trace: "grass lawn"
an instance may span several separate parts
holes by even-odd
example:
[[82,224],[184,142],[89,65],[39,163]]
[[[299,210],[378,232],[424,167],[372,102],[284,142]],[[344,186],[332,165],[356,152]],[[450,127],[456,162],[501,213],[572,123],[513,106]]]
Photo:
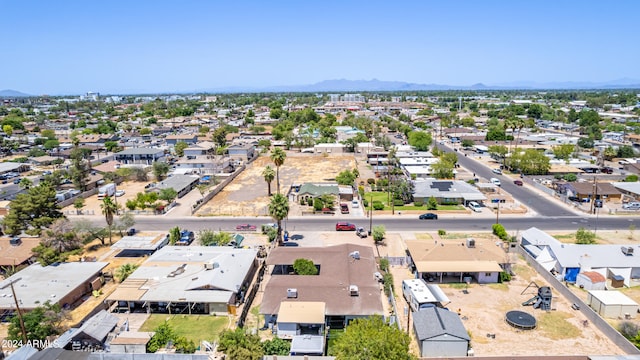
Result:
[[327,353],[331,355],[331,350],[333,345],[338,338],[342,335],[343,335],[345,330],[341,329],[329,329],[327,344]]
[[574,325],[568,322],[567,319],[572,317],[569,313],[555,311],[553,312],[540,313],[538,317],[538,330],[542,332],[545,337],[552,339],[568,339],[577,337],[581,335],[581,330]]
[[193,341],[199,344],[201,340],[214,341],[218,336],[220,332],[226,328],[229,321],[227,317],[223,317],[206,315],[179,315],[157,314],[152,314],[142,326],[139,331],[154,331],[157,327],[168,319],[171,326],[178,335],[184,336],[188,339]]
[[[388,201],[388,192],[369,192],[364,194],[364,198],[370,203],[372,198],[374,202],[377,201],[381,202],[385,206],[383,210],[391,210],[391,206]],[[395,211],[410,210],[422,210],[427,211],[426,204],[422,206],[415,206],[411,204],[400,206],[395,206]],[[437,210],[461,210],[465,208],[460,205],[438,205]],[[365,208],[370,210],[371,204]]]

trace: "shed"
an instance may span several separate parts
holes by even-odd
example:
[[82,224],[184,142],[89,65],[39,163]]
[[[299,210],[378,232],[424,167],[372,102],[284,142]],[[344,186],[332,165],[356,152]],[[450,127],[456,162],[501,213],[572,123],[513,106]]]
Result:
[[619,291],[593,290],[588,292],[587,303],[591,308],[603,317],[608,318],[623,318],[628,319],[635,318],[637,314],[639,306],[637,303]]
[[421,310],[413,313],[413,321],[414,329],[419,345],[421,357],[460,357],[467,356],[470,338],[459,316],[455,313],[441,308],[434,307]]
[[576,280],[576,285],[586,290],[605,290],[606,281],[605,277],[601,274],[597,272],[593,271],[588,271],[578,274]]

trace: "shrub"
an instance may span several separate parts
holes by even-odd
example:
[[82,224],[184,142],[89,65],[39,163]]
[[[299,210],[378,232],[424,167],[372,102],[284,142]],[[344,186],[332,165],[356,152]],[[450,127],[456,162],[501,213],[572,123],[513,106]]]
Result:
[[384,272],[387,272],[389,268],[389,263],[388,259],[382,258],[381,257],[379,264],[380,270]]
[[405,204],[403,200],[399,199],[394,199],[393,201],[393,205],[396,206],[404,206]]
[[625,322],[620,323],[619,328],[620,333],[628,339],[630,339],[636,336],[640,331],[640,325],[638,325],[633,322],[627,321],[623,321]]
[[577,230],[576,235],[576,244],[595,244],[596,242],[596,234],[593,232],[589,231],[582,227]]
[[307,205],[309,206],[313,206],[314,200],[313,202],[313,198],[307,198]]
[[428,200],[427,205],[427,209],[430,210],[437,210],[438,204],[438,203],[435,197],[431,196]]
[[421,207],[425,204],[421,201],[414,201],[414,206],[419,207]]
[[383,240],[385,236],[386,232],[384,225],[377,225],[373,227],[372,232],[372,236],[374,240],[374,241],[379,242]]
[[358,188],[358,192],[361,198],[362,196],[363,198],[365,191],[363,186],[359,186]]
[[565,175],[564,176],[564,180],[570,182],[574,182],[578,179],[577,178],[576,174],[570,173]]
[[392,292],[393,294],[394,286],[393,281],[393,277],[391,273],[385,273],[383,276],[384,291],[387,296],[389,296]]
[[367,199],[363,199],[363,205],[364,207],[368,207],[369,205],[369,203]]
[[300,201],[300,205],[306,205],[306,202],[304,198],[301,198]]
[[321,211],[324,205],[321,199],[317,198],[315,198],[313,202],[313,206],[315,211]]
[[494,224],[492,227],[493,234],[500,238],[500,239],[505,241],[508,239],[508,235],[503,225],[499,224]]
[[632,174],[633,175],[629,175],[625,178],[624,182],[637,182],[638,180],[638,175]]
[[504,272],[500,272],[499,277],[499,281],[502,282],[506,282],[511,281],[511,274],[503,271]]
[[384,204],[378,201],[374,201],[373,204],[374,211],[375,210],[383,210],[384,208]]
[[438,231],[438,235],[441,236],[447,235],[446,234],[446,230],[442,229],[439,229]]
[[371,185],[375,184],[375,179],[372,178],[368,178],[367,181],[368,184]]

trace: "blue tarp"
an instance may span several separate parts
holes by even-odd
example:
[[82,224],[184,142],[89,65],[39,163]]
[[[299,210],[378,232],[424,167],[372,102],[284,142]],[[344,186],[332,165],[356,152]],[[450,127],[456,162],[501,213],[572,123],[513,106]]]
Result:
[[578,273],[579,275],[580,269],[581,268],[567,268],[566,273],[564,279],[565,281],[574,283],[576,280]]

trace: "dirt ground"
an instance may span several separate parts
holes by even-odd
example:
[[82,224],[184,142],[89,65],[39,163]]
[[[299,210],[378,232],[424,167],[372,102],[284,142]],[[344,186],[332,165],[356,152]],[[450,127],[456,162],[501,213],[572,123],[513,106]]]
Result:
[[[267,215],[267,208],[269,201],[267,185],[262,175],[263,170],[268,164],[276,170],[269,156],[264,155],[249,164],[245,170],[219,193],[215,196],[196,213],[197,216],[214,216],[218,215],[239,216],[262,216]],[[333,181],[341,171],[353,169],[356,165],[356,158],[352,155],[332,155],[324,156],[320,154],[305,154],[293,152],[287,152],[287,157],[280,169],[280,181],[281,191],[286,194],[292,184],[301,184],[307,182],[324,182]],[[290,215],[300,215],[301,211],[296,204],[291,204]],[[276,193],[277,183],[275,178],[271,185],[271,193]]]
[[[126,191],[123,196],[113,198],[122,209],[126,209],[125,204],[127,200],[135,198],[138,192],[144,192],[144,187],[150,182],[143,182],[127,181],[117,185],[116,189]],[[96,194],[85,199],[85,205],[82,209],[82,214],[95,215],[103,214],[100,206],[101,202]],[[75,213],[76,210],[73,204],[72,204],[62,209],[65,213],[70,212]]]
[[[553,310],[549,313],[520,305],[534,295],[535,289],[528,289],[525,294],[521,294],[530,282],[534,281],[541,286],[545,285],[544,280],[517,255],[511,255],[516,275],[509,284],[489,284],[485,285],[471,284],[467,286],[456,284],[444,284],[440,286],[452,302],[446,306],[452,311],[459,311],[465,326],[471,335],[471,345],[476,356],[533,355],[625,354],[593,325],[584,326],[583,321],[587,320],[580,313],[571,309],[571,304],[563,297],[554,292],[554,296],[552,306]],[[546,317],[553,318],[553,326],[539,325],[537,329],[529,331],[516,330],[504,321],[506,311],[519,310],[532,314],[539,322]],[[436,233],[424,234],[407,234],[403,233],[398,236],[389,236],[386,241],[389,256],[402,256],[404,252],[403,240],[416,238],[423,239],[439,237]],[[407,306],[400,289],[402,280],[414,278],[406,266],[392,266],[392,272],[396,289],[396,299],[399,309]],[[399,320],[406,330],[407,317],[400,311]],[[414,338],[412,348],[417,352],[417,344]],[[439,240],[458,242],[465,238],[455,240]],[[488,234],[478,234],[478,236],[491,236]]]

